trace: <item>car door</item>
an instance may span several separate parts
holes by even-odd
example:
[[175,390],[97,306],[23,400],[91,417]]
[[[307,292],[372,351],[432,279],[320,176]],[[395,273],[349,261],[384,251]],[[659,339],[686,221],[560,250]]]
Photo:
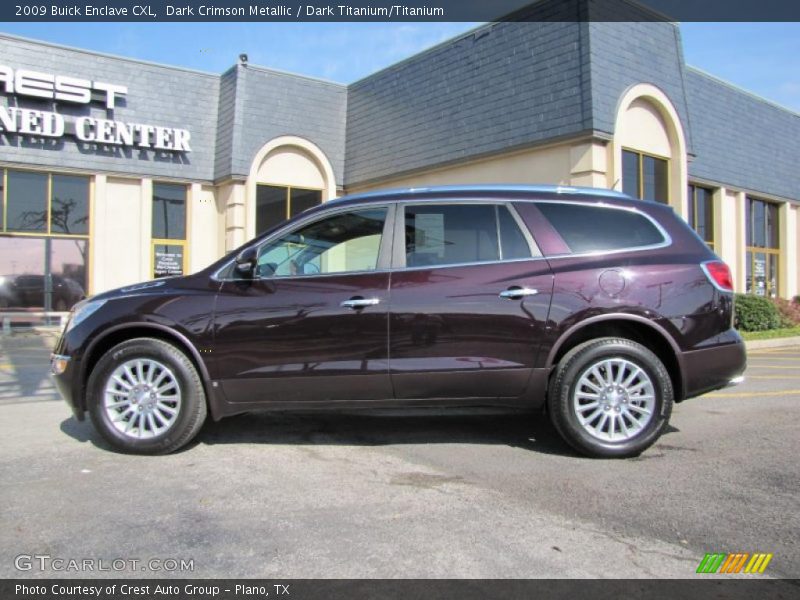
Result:
[[390,345],[389,355],[391,375],[396,397],[402,399],[516,398],[523,394],[529,381],[546,325],[553,286],[553,276],[546,260],[542,258],[530,234],[509,203],[488,201],[440,202],[405,202],[397,207],[391,288]]
[[365,206],[335,210],[300,222],[288,231],[276,233],[260,245],[255,276],[249,279],[238,276],[234,265],[219,274],[222,281],[215,308],[215,337],[212,363],[227,400],[232,403],[305,403],[342,400],[372,400],[392,397],[387,351],[390,247],[392,206]]

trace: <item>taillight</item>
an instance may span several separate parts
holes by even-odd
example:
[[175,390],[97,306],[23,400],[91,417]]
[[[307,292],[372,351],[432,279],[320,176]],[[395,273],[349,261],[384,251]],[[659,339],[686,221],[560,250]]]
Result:
[[720,260],[701,263],[701,266],[712,284],[718,289],[724,292],[733,292],[733,281],[731,271],[727,264]]

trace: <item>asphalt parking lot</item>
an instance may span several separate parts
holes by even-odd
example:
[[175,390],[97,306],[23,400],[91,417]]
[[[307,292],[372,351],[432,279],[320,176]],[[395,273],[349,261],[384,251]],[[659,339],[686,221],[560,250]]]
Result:
[[[164,457],[123,456],[109,451],[87,422],[79,423],[57,396],[47,374],[48,337],[0,338],[0,577],[117,576],[352,578],[692,577],[705,552],[763,552],[775,554],[764,576],[800,578],[800,347],[751,352],[746,384],[677,405],[670,432],[641,457],[620,462],[579,458],[557,437],[547,420],[523,416],[428,413],[315,415],[246,415],[206,425],[197,442],[178,454]],[[169,573],[127,563],[122,572],[41,571],[35,562],[29,571],[17,571],[15,556],[44,554],[53,558],[140,561],[192,560],[193,571]]]

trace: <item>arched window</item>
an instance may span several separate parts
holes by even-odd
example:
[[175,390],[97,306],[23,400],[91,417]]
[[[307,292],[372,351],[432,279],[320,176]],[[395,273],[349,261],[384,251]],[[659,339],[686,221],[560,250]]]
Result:
[[269,142],[258,152],[252,164],[248,186],[249,210],[248,229],[249,237],[255,236],[308,209],[335,196],[335,184],[332,169],[326,156],[317,146],[307,140],[292,136],[285,136]]

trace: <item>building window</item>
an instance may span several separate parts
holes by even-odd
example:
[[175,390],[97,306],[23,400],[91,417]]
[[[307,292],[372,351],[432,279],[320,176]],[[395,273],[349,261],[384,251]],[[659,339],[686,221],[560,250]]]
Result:
[[87,296],[90,217],[90,181],[88,177],[9,169],[0,169],[0,310],[41,311],[65,311]]
[[779,256],[780,252],[779,227],[779,205],[754,198],[746,197],[746,237],[747,241],[746,278],[747,292],[762,296],[777,297],[780,285],[779,276]]
[[669,163],[667,159],[630,150],[623,150],[622,167],[623,192],[635,198],[660,202],[665,204],[669,203]]
[[712,249],[714,249],[714,227],[713,190],[708,188],[689,184],[688,189],[689,211],[689,224],[707,244]]
[[152,229],[152,276],[156,278],[185,274],[187,261],[186,250],[187,194],[186,186],[173,184],[159,183],[153,183]]
[[303,188],[291,186],[258,185],[256,196],[256,233],[260,234],[272,228],[286,220],[322,202],[322,190]]

